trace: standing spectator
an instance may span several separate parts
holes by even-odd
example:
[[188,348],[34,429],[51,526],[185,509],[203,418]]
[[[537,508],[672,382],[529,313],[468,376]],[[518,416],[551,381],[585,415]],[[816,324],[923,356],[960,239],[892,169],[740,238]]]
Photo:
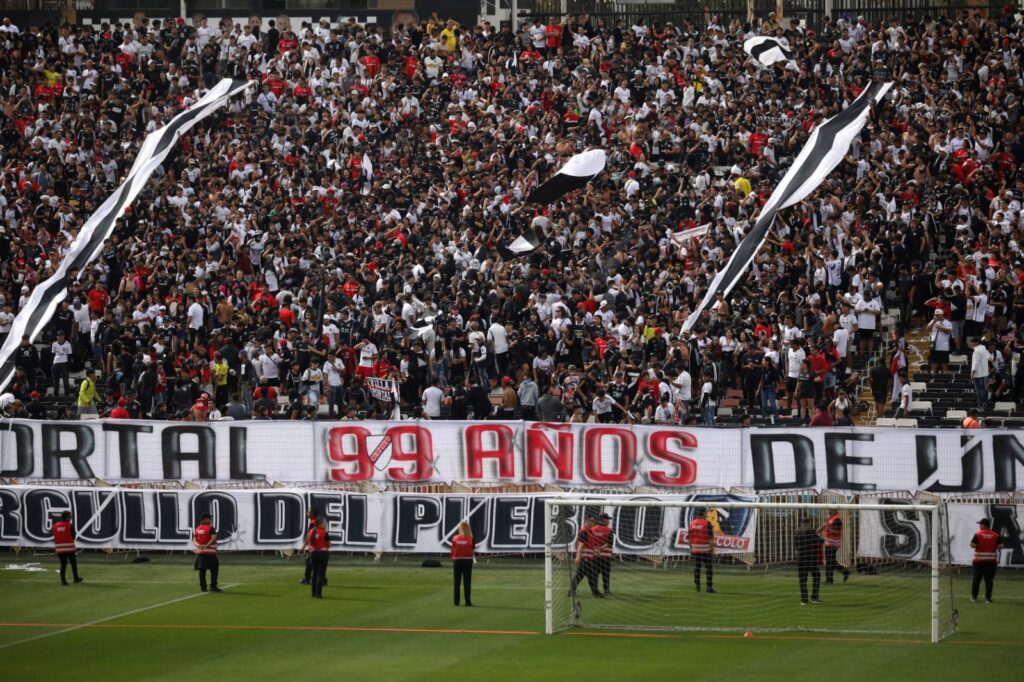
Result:
[[86,377],[79,383],[78,402],[77,400],[79,419],[83,420],[94,419],[98,418],[97,406],[100,401],[95,382],[95,370],[89,368],[86,372]]
[[703,425],[712,427],[715,423],[715,417],[717,409],[718,399],[717,389],[714,382],[714,374],[711,370],[706,370],[703,376],[704,380],[701,391],[700,403]]
[[929,358],[929,363],[933,372],[939,371],[948,372],[950,349],[950,343],[953,333],[953,324],[945,318],[944,309],[936,308],[932,319],[927,326],[930,341]]
[[855,305],[855,311],[857,315],[858,341],[860,352],[872,353],[874,349],[874,338],[878,323],[878,319],[881,314],[881,307],[878,300],[869,289],[864,292],[862,299]]
[[438,386],[436,378],[431,378],[428,387],[423,391],[422,396],[423,413],[430,419],[440,419],[441,415],[441,411],[443,392]]
[[973,349],[971,361],[971,377],[974,387],[978,410],[987,409],[988,399],[988,385],[991,357],[987,343],[984,339],[972,338],[969,343]]
[[328,394],[328,418],[334,418],[337,410],[339,415],[344,411],[345,402],[344,389],[344,378],[345,368],[343,363],[333,351],[329,351],[323,371],[326,379]]
[[522,417],[524,421],[533,421],[537,419],[537,414],[536,409],[539,396],[538,385],[529,374],[525,375],[518,388],[518,400],[522,410]]
[[885,409],[889,399],[889,389],[891,378],[889,367],[885,364],[876,358],[872,360],[872,365],[869,373],[872,396],[875,404],[875,410],[876,418],[884,417]]
[[560,398],[555,394],[559,389],[552,385],[545,394],[537,401],[537,414],[539,421],[546,422],[564,422],[568,415],[564,405]]
[[29,336],[24,335],[20,343],[15,352],[15,367],[24,371],[26,382],[26,387],[30,390],[35,390],[37,387],[39,367],[40,363],[38,349],[30,342]]
[[72,353],[72,344],[66,340],[64,331],[58,331],[56,339],[51,346],[53,361],[51,372],[53,387],[53,396],[58,397],[60,390],[60,384],[63,383],[65,394],[67,396],[71,395],[71,389],[69,377],[70,360]]

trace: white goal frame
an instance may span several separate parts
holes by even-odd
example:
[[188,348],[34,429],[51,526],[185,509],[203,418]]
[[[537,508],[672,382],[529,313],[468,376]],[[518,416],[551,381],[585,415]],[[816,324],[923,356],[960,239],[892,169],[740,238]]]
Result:
[[608,496],[598,497],[582,496],[549,498],[544,500],[544,520],[545,622],[545,634],[554,634],[554,579],[553,542],[556,511],[559,507],[600,506],[635,507],[696,508],[724,508],[820,510],[887,511],[897,510],[922,512],[930,515],[930,639],[933,644],[940,641],[940,534],[941,512],[945,503],[923,504],[919,503],[861,504],[853,503],[725,502],[702,500],[661,500],[641,499],[631,496],[624,499]]

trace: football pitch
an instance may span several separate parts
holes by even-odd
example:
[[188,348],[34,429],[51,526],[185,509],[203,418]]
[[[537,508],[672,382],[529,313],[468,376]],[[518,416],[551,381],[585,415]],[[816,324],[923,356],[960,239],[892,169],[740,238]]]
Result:
[[[1016,678],[1024,664],[1024,576],[1005,570],[997,577],[995,604],[969,603],[969,571],[954,577],[955,604],[960,614],[958,632],[935,646],[915,636],[817,634],[812,632],[756,633],[750,639],[737,632],[651,633],[575,630],[544,636],[542,561],[481,560],[473,574],[473,608],[452,606],[450,567],[429,569],[410,559],[375,564],[367,559],[333,556],[324,600],[311,600],[308,587],[300,584],[302,559],[222,555],[220,594],[200,593],[190,557],[153,555],[151,563],[131,564],[119,556],[83,555],[79,564],[85,583],[61,587],[53,555],[34,557],[7,552],[0,565],[38,562],[47,572],[0,570],[0,668],[8,680],[266,680],[270,679],[423,680],[467,679],[506,680],[832,679],[841,680],[933,678],[937,679]],[[795,597],[784,601],[767,594],[780,589],[795,590],[795,577],[775,573],[770,577],[726,573],[716,578],[718,594],[698,600],[686,574],[680,574],[679,599],[690,587],[689,617],[715,625],[716,612],[769,611],[780,625],[807,617]],[[866,620],[900,619],[871,598],[870,578],[853,577],[848,585],[831,586],[820,609],[863,607]],[[613,580],[614,596],[589,613],[614,612],[614,601],[636,598],[631,608],[657,611],[658,597],[649,586]]]

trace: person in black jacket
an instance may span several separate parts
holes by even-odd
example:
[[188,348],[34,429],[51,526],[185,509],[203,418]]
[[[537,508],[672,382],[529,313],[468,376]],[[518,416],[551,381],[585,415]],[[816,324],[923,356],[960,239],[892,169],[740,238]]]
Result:
[[40,362],[38,351],[30,341],[28,335],[24,335],[20,344],[16,350],[15,355],[15,364],[16,368],[24,370],[27,380],[29,390],[35,390],[37,386],[39,362]]
[[819,597],[819,591],[821,579],[820,568],[822,553],[822,539],[816,531],[810,518],[804,517],[794,535],[794,547],[798,570],[798,578],[800,586],[801,605],[808,604],[807,581],[809,575],[812,579],[812,590],[810,604],[821,604]]

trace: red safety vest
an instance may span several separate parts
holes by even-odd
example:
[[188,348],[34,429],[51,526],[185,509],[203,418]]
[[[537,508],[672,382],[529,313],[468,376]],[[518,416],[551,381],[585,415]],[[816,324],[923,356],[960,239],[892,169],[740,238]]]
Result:
[[451,559],[470,559],[474,557],[474,542],[472,537],[467,537],[457,533],[452,539],[451,548]]
[[990,563],[996,562],[998,557],[997,549],[1000,541],[1000,534],[990,529],[980,529],[975,535],[973,541],[974,547],[973,564]]
[[74,540],[74,536],[72,523],[68,521],[56,521],[52,527],[52,532],[56,554],[77,554],[77,549]]
[[591,560],[598,557],[598,550],[603,542],[598,535],[593,532],[594,527],[581,529],[578,538],[578,542],[582,544],[580,554],[581,560]]
[[312,551],[325,551],[329,549],[329,543],[326,528],[314,528],[307,533],[307,543],[311,550]]
[[[217,555],[217,543],[216,539],[211,540],[214,535],[213,526],[208,523],[198,525],[195,529],[194,534],[195,554],[200,555]],[[208,547],[200,547],[200,545],[208,545]]]
[[688,529],[689,533],[689,542],[691,550],[691,554],[707,554],[711,552],[711,544],[712,532],[706,519],[702,518],[697,518],[690,522]]
[[831,516],[827,521],[823,532],[824,546],[828,548],[840,548],[842,540],[842,520],[838,513]]
[[591,529],[591,533],[595,538],[595,542],[599,542],[598,546],[595,552],[596,558],[613,558],[613,533],[611,528],[605,525],[596,525]]

